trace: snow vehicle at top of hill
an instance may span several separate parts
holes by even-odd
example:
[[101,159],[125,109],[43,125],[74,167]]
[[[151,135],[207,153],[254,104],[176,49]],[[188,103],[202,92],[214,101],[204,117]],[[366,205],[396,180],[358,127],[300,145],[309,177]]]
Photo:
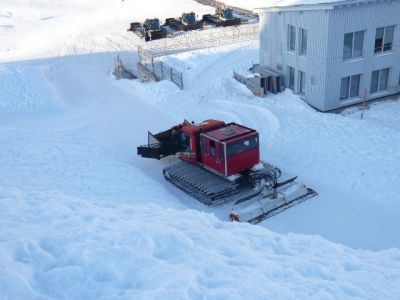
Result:
[[212,25],[225,27],[228,26],[236,26],[241,24],[242,20],[241,19],[234,16],[234,14],[233,9],[221,4],[216,5],[216,10],[214,15],[208,14],[203,15],[203,21]]
[[181,17],[179,19],[173,18],[167,18],[165,22],[164,26],[169,26],[172,30],[179,31],[187,31],[201,29],[203,28],[203,20],[197,20],[196,14],[193,12],[189,12],[191,13],[183,13]]
[[128,31],[131,31],[141,38],[144,38],[146,42],[147,41],[148,41],[165,38],[167,35],[167,31],[164,27],[160,25],[160,23],[159,19],[155,18],[156,19],[146,19],[144,23],[142,24],[138,22],[134,22],[130,24],[130,29],[129,27]]
[[148,145],[137,146],[137,154],[143,157],[161,159],[166,156],[178,154],[180,161],[163,169],[164,178],[186,193],[203,203],[211,206],[229,203],[233,204],[230,216],[231,221],[239,221],[257,223],[269,217],[316,195],[315,191],[295,181],[296,177],[278,183],[282,172],[277,168],[260,160],[259,139],[259,134],[256,130],[234,123],[227,123],[216,120],[207,120],[197,124],[193,124],[186,121],[167,130],[154,135],[148,132]]

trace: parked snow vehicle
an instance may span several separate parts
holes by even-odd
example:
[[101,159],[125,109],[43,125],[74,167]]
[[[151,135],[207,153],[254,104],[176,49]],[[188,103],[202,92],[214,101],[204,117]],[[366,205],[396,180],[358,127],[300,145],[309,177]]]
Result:
[[228,8],[223,5],[217,5],[215,15],[208,14],[204,15],[203,16],[203,21],[210,24],[217,26],[224,26],[222,27],[231,26],[236,26],[241,24],[241,19],[236,17],[234,17],[233,10],[233,9],[228,7]]
[[160,22],[157,18],[155,19],[146,19],[144,23],[142,24],[138,22],[134,22],[130,24],[130,29],[129,27],[128,31],[131,31],[141,38],[145,38],[145,41],[149,41],[164,38],[167,36],[167,30],[161,26],[160,27]]
[[149,158],[161,159],[166,156],[178,154],[180,161],[164,168],[163,172],[164,178],[186,193],[203,203],[211,206],[229,203],[234,206],[229,218],[233,221],[242,221],[257,223],[281,211],[316,195],[316,192],[295,181],[297,177],[292,178],[282,182],[278,182],[282,172],[277,168],[260,160],[259,139],[259,134],[256,130],[234,123],[225,124],[225,122],[216,120],[207,120],[199,124],[193,124],[186,121],[165,131],[155,134],[148,133],[148,144],[137,147],[137,154]]
[[167,18],[164,25],[169,26],[172,30],[179,31],[187,31],[201,29],[203,28],[203,21],[201,20],[197,20],[196,15],[193,11],[189,13],[183,13],[181,17],[179,19],[171,18]]

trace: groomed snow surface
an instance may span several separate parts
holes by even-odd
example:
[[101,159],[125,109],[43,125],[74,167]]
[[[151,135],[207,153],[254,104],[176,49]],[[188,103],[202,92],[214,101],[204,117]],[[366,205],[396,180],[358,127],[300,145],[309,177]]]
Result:
[[[353,109],[340,115],[317,113],[290,92],[261,99],[251,95],[247,89],[232,79],[232,70],[244,71],[258,56],[256,42],[174,55],[162,59],[184,71],[185,90],[181,91],[170,82],[146,83],[139,81],[117,80],[110,74],[117,52],[128,49],[133,38],[125,33],[125,25],[133,20],[125,12],[112,27],[114,16],[129,7],[137,18],[145,19],[152,7],[179,15],[183,7],[194,10],[199,6],[190,0],[149,1],[139,6],[128,1],[72,1],[55,4],[52,0],[5,1],[0,4],[0,24],[22,23],[39,12],[43,17],[57,15],[49,25],[42,24],[27,34],[37,36],[31,40],[47,41],[30,47],[23,28],[0,26],[0,35],[10,34],[14,41],[0,41],[0,169],[0,299],[390,299],[400,299],[400,198],[400,131],[400,103],[396,101],[372,105],[360,119],[361,111]],[[225,213],[205,207],[163,181],[161,169],[174,160],[153,161],[136,157],[136,146],[145,143],[147,131],[158,132],[185,119],[198,121],[214,118],[243,123],[260,131],[263,158],[291,174],[299,175],[302,181],[319,192],[319,196],[274,217],[257,226],[227,222]],[[71,38],[67,48],[58,43],[62,38],[53,39],[64,25],[65,16],[75,16],[72,26],[84,28],[90,18],[97,21],[98,35],[85,29],[84,38]],[[121,52],[124,62],[134,65],[136,57],[133,46],[130,52]],[[95,7],[101,8],[95,19],[93,14]],[[108,44],[98,38],[107,36]],[[5,49],[12,44],[12,51]]]

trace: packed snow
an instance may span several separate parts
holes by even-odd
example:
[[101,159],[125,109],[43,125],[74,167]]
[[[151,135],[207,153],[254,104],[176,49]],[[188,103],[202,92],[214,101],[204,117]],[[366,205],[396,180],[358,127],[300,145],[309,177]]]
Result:
[[[399,172],[400,163],[399,102],[393,101],[371,105],[367,110],[349,110],[340,115],[317,113],[291,92],[257,99],[243,86],[231,79],[232,70],[243,71],[258,59],[257,43],[248,43],[173,55],[162,59],[184,72],[185,90],[181,91],[168,81],[146,83],[139,80],[116,80],[111,71],[118,51],[126,64],[135,65],[136,57],[133,36],[125,32],[129,22],[147,17],[152,13],[179,15],[184,10],[211,10],[189,0],[148,1],[139,6],[133,1],[99,1],[5,0],[0,3],[0,25],[0,35],[13,38],[0,40],[0,247],[0,298],[5,299],[280,299],[400,299]],[[215,118],[242,123],[260,130],[263,159],[294,175],[319,192],[319,196],[255,226],[228,222],[226,212],[203,206],[169,185],[162,177],[162,168],[174,160],[153,161],[136,157],[136,145],[146,143],[147,131],[158,132],[185,119],[198,121]]]
[[204,14],[214,12],[214,8],[189,0],[174,0],[173,4],[167,1],[141,1],[139,5],[136,0],[88,0],[84,1],[78,0],[63,1],[59,0],[2,0],[0,4],[0,30],[1,34],[0,45],[0,62],[13,60],[72,55],[85,53],[132,50],[133,42],[132,33],[126,31],[131,22],[142,22],[147,18],[159,18],[162,23],[167,17],[179,17],[183,12],[194,11],[200,16]]
[[[257,43],[245,45],[231,46],[229,52],[227,47],[179,54],[166,57],[165,61],[185,73],[187,91],[172,100],[158,101],[158,105],[173,106],[176,113],[187,116],[191,119],[200,120],[208,116],[240,122],[257,129],[261,132],[261,153],[263,159],[279,167],[284,171],[298,176],[307,185],[318,191],[319,196],[265,222],[265,226],[282,233],[293,232],[321,235],[331,240],[354,247],[378,250],[393,247],[400,247],[400,232],[392,229],[399,227],[400,197],[400,173],[396,170],[400,169],[400,123],[395,121],[387,122],[385,118],[370,120],[370,115],[378,114],[386,106],[374,106],[366,112],[363,119],[349,115],[348,119],[341,115],[317,113],[289,91],[275,96],[269,95],[266,99],[253,97],[247,89],[232,79],[232,69],[244,73],[253,61],[257,61],[258,53]],[[384,109],[389,119],[396,119],[400,112],[400,102],[393,102],[391,109]],[[189,109],[196,103],[200,103],[200,116],[197,110]],[[190,105],[181,104],[190,101]]]

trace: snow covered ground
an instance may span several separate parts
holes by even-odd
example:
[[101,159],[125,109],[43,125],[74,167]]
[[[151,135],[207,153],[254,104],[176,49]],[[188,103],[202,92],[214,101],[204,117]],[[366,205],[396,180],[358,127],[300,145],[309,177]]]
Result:
[[186,11],[195,11],[198,15],[214,12],[214,8],[202,5],[190,0],[175,0],[171,3],[167,1],[141,1],[139,5],[137,0],[71,0],[67,1],[57,0],[2,0],[0,4],[0,62],[18,59],[27,59],[43,57],[72,55],[86,53],[128,50],[132,50],[133,34],[126,31],[131,22],[142,22],[147,18],[159,18],[162,22],[168,17],[177,17]]
[[[183,95],[158,103],[174,107],[178,115],[185,115],[197,121],[210,116],[240,122],[257,129],[261,132],[262,157],[269,162],[280,167],[287,172],[297,176],[309,186],[317,190],[320,195],[297,207],[266,221],[263,225],[278,232],[295,232],[321,235],[331,240],[354,247],[377,250],[393,247],[400,247],[400,232],[392,228],[399,228],[400,196],[400,174],[397,170],[400,166],[400,123],[396,122],[400,112],[400,102],[373,105],[361,121],[357,113],[345,117],[341,115],[317,113],[290,92],[262,99],[253,97],[245,87],[237,84],[231,77],[232,68],[243,72],[257,59],[258,51],[255,43],[245,47],[241,45],[229,51],[225,48],[200,51],[175,55],[166,58],[167,63],[185,71],[187,91],[182,92]],[[200,111],[187,108],[197,106],[200,102]],[[179,104],[190,101],[188,105]]]
[[[134,1],[73,1],[67,2],[44,0],[5,0],[0,3],[0,20],[4,26],[0,28],[0,35],[13,38],[0,40],[0,227],[0,299],[222,299],[400,299],[399,172],[399,124],[400,102],[390,102],[374,105],[359,119],[359,112],[339,115],[317,113],[289,92],[263,99],[256,98],[231,78],[232,70],[243,70],[258,58],[255,43],[204,50],[163,58],[185,72],[185,90],[181,91],[170,82],[148,83],[116,79],[110,74],[117,49],[125,59],[135,59],[135,53],[131,52],[131,38],[123,31],[131,19],[125,10],[132,9],[134,17],[144,19],[155,6],[160,13],[179,15],[183,7],[199,11],[199,5],[187,0],[149,1],[134,10]],[[136,157],[136,146],[146,142],[147,129],[155,133],[185,119],[199,121],[210,117],[240,122],[260,130],[263,158],[290,173],[299,175],[304,182],[318,191],[320,195],[257,226],[225,222],[226,215],[219,211],[215,213],[176,190],[162,179],[161,169],[170,162],[147,160]],[[41,22],[28,33],[25,20],[39,20],[53,15],[58,17]],[[81,30],[81,35],[74,35],[72,27]],[[69,19],[71,28],[63,23]],[[123,11],[123,17],[115,19]]]

